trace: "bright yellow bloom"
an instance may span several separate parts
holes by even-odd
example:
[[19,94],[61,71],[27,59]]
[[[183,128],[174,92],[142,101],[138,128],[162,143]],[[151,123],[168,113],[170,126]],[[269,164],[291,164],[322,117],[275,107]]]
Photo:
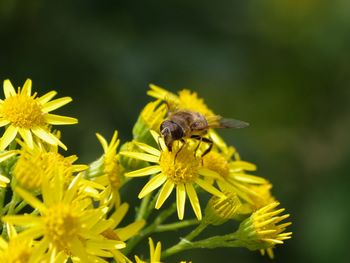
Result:
[[[268,191],[270,187],[263,187],[265,186],[270,185],[266,179],[258,176],[247,174],[246,171],[255,171],[256,167],[254,164],[241,160],[237,152],[232,147],[228,147],[224,142],[217,134],[211,133],[210,136],[214,135],[216,146],[207,154],[203,158],[203,166],[218,173],[220,176],[220,180],[217,180],[217,184],[222,191],[234,192],[244,201],[256,208],[260,208],[259,203],[265,205],[270,202],[266,202],[265,199],[269,193],[261,194],[262,190],[261,186]],[[234,158],[232,161],[232,155]],[[271,199],[267,200],[271,201]]]
[[169,103],[174,105],[168,105],[177,109],[186,110],[190,110],[195,111],[201,113],[205,116],[213,116],[214,114],[207,106],[202,98],[199,98],[196,92],[193,92],[189,90],[185,89],[178,92],[178,96],[162,88],[152,84],[150,84],[150,90],[146,93],[150,96],[159,99],[164,100]]
[[158,210],[176,187],[176,196],[177,210],[179,219],[183,219],[185,207],[186,195],[188,195],[193,209],[198,219],[201,220],[202,216],[200,205],[197,194],[194,188],[194,184],[196,184],[211,194],[218,196],[225,196],[222,193],[205,180],[203,178],[207,177],[216,178],[218,177],[217,173],[203,167],[202,168],[201,152],[196,150],[197,143],[192,143],[189,139],[184,145],[177,141],[174,143],[172,152],[168,151],[163,139],[158,133],[151,131],[154,139],[160,143],[161,150],[159,150],[146,144],[134,142],[136,145],[146,153],[134,152],[122,152],[121,154],[129,157],[147,161],[154,164],[148,167],[136,170],[125,174],[128,177],[138,177],[154,175],[139,193],[138,197],[142,198],[161,186],[162,186],[156,202],[155,208]]
[[203,220],[209,224],[216,225],[220,225],[224,223],[235,216],[237,212],[241,206],[241,203],[236,193],[230,192],[224,192],[225,197],[219,197],[215,196],[211,197],[209,201],[205,210],[205,216]]
[[119,145],[118,133],[119,132],[115,131],[109,144],[106,139],[101,135],[97,133],[96,135],[98,139],[102,146],[104,153],[101,158],[91,164],[87,174],[87,177],[94,182],[102,185],[107,188],[105,195],[105,200],[107,205],[112,206],[120,206],[120,197],[119,190],[123,183],[124,179],[123,173],[123,169],[119,161],[119,156],[117,153],[117,148]]
[[40,189],[43,177],[50,175],[53,169],[63,169],[63,172],[66,176],[66,180],[70,182],[73,173],[83,171],[89,167],[85,165],[79,165],[73,164],[78,158],[74,155],[69,156],[65,157],[58,153],[58,149],[57,146],[53,146],[47,147],[41,143],[37,144],[33,143],[33,147],[31,148],[27,145],[21,142],[18,143],[22,146],[22,149],[18,151],[20,154],[20,156],[14,167],[13,174],[21,186],[27,189],[32,190]]
[[17,93],[9,80],[5,80],[3,85],[5,97],[5,99],[0,101],[0,127],[7,126],[5,132],[1,138],[0,143],[0,150],[4,150],[16,137],[18,133],[24,140],[29,147],[33,148],[33,134],[42,140],[53,145],[58,145],[64,149],[67,147],[55,136],[49,131],[48,125],[61,125],[74,124],[78,122],[77,119],[58,115],[48,113],[72,101],[71,97],[65,97],[50,101],[57,93],[54,91],[49,92],[41,97],[37,97],[36,93],[32,94],[32,83],[30,79],[27,79],[22,88],[19,88]]
[[31,257],[33,254],[33,250],[34,242],[32,239],[24,238],[17,238],[17,232],[15,228],[10,224],[6,224],[6,228],[9,241],[7,241],[2,237],[0,237],[0,262],[13,263],[33,263],[33,261],[30,261]]
[[45,256],[55,259],[55,262],[65,262],[69,257],[74,261],[78,258],[83,262],[91,262],[95,260],[101,261],[101,257],[113,257],[112,251],[126,247],[123,241],[106,239],[102,233],[113,224],[113,221],[104,219],[108,210],[107,208],[99,207],[95,208],[92,204],[92,199],[84,195],[79,195],[79,185],[82,178],[82,173],[75,177],[70,184],[66,188],[63,169],[56,169],[52,172],[55,174],[49,182],[46,177],[43,179],[41,191],[43,202],[34,196],[34,195],[19,187],[15,188],[15,192],[26,202],[39,212],[39,215],[8,215],[1,218],[5,222],[14,224],[24,229],[21,233],[18,234],[18,238],[39,239],[34,258],[39,260]]
[[292,232],[285,232],[286,228],[292,223],[290,222],[280,224],[281,221],[289,217],[289,214],[279,215],[286,209],[282,209],[274,210],[279,204],[278,202],[274,202],[260,209],[255,212],[248,218],[241,223],[238,232],[238,236],[243,246],[244,246],[252,250],[258,250],[256,249],[264,250],[266,249],[270,257],[273,257],[272,249],[278,244],[283,244],[283,241],[291,238]]
[[[161,257],[161,242],[157,242],[156,248],[155,246],[154,248],[154,243],[152,239],[150,237],[149,239],[150,255],[150,259],[149,263],[161,263],[160,259]],[[147,261],[145,261],[141,260],[138,256],[135,256],[136,263],[147,263]]]

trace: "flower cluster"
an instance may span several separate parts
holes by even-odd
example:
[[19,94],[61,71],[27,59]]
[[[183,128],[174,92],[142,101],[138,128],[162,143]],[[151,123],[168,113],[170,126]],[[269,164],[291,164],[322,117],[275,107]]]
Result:
[[[271,192],[271,183],[265,178],[252,174],[257,169],[254,164],[242,160],[234,147],[228,145],[212,128],[211,121],[219,119],[197,94],[188,90],[183,90],[176,94],[151,84],[148,95],[156,99],[147,104],[141,112],[132,131],[133,140],[121,144],[116,130],[109,142],[100,134],[95,134],[103,150],[101,156],[89,164],[76,164],[78,157],[74,155],[66,156],[60,151],[68,149],[61,139],[61,132],[54,129],[54,125],[69,125],[78,123],[76,118],[57,115],[50,113],[72,101],[70,96],[52,100],[57,93],[53,90],[42,96],[32,93],[32,83],[29,79],[16,91],[9,79],[3,83],[4,99],[0,101],[0,126],[5,128],[0,140],[0,213],[1,219],[0,262],[113,262],[164,262],[167,257],[190,248],[243,247],[273,256],[273,249],[291,236],[291,232],[284,232],[290,222],[279,224],[290,215],[280,215],[285,209],[276,209],[278,204]],[[199,134],[191,134],[191,125],[187,128],[179,126],[184,136],[171,138],[171,148],[160,129],[173,113],[181,111],[200,116],[206,123]],[[178,243],[162,251],[160,242],[155,246],[151,237],[156,233],[192,227],[192,231]],[[138,191],[139,205],[135,209],[135,218],[120,226],[129,210],[129,205],[122,195],[132,187],[139,187],[137,182],[140,177],[149,179]],[[202,240],[193,240],[209,225],[217,227],[223,224],[231,224],[235,221],[240,223],[237,230],[222,236],[218,235]],[[150,255],[145,255],[134,248],[145,239],[149,239]],[[191,206],[195,217],[185,216],[187,198]],[[177,212],[178,221],[168,222],[172,215]],[[173,191],[176,195],[175,201],[171,201]],[[208,200],[205,209],[201,206]],[[186,118],[185,123],[192,121]]]

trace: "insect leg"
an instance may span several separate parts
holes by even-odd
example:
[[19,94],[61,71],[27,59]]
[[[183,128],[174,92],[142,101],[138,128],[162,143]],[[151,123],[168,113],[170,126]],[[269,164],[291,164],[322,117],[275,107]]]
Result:
[[182,144],[176,153],[174,159],[174,164],[175,164],[177,156],[179,153],[183,148],[186,142],[183,138],[179,140],[183,143]]
[[201,157],[203,157],[210,152],[213,146],[213,141],[210,139],[206,138],[202,138],[203,141],[209,144],[209,146],[204,152]]
[[199,146],[202,141],[208,143],[209,145],[209,146],[204,152],[201,156],[202,157],[203,157],[210,152],[213,146],[213,141],[207,138],[197,135],[192,135],[191,138],[195,139],[200,141],[196,148],[196,149],[195,153],[198,150]]

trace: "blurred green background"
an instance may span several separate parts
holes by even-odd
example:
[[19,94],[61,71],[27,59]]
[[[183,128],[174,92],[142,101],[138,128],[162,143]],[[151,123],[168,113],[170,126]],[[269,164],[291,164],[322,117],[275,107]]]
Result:
[[[0,80],[10,78],[16,86],[22,85],[27,77],[32,78],[35,90],[41,94],[55,88],[61,96],[72,96],[75,102],[56,112],[79,118],[79,125],[63,128],[63,140],[69,147],[69,153],[78,153],[81,162],[89,162],[102,153],[94,134],[97,131],[110,138],[114,129],[118,129],[122,140],[130,140],[132,127],[140,110],[150,99],[145,95],[149,83],[154,83],[174,91],[184,88],[189,88],[199,93],[217,114],[249,121],[252,125],[247,129],[236,131],[220,131],[221,135],[238,149],[243,159],[256,163],[259,167],[257,174],[266,177],[274,184],[273,193],[292,216],[294,237],[276,249],[276,262],[350,262],[348,250],[350,213],[349,207],[350,131],[350,0],[321,1],[311,0],[207,1],[91,1],[0,0]],[[267,258],[244,249],[221,249],[217,250],[194,250],[168,259],[167,262],[176,262],[179,258],[201,262],[272,262]]]

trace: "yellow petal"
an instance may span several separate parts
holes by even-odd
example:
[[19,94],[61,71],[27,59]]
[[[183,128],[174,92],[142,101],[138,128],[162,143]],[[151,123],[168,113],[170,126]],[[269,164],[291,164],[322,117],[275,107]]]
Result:
[[125,152],[120,152],[120,154],[125,156],[141,160],[148,161],[146,162],[158,163],[159,161],[159,156],[156,156],[148,154],[136,152],[131,152],[123,151]]
[[104,137],[98,133],[96,133],[96,136],[102,146],[103,149],[105,153],[107,152],[108,148],[108,143]]
[[26,214],[24,215],[7,215],[2,217],[2,221],[4,221],[4,222],[16,225],[28,226],[32,226],[41,224],[42,222],[40,217]]
[[202,167],[198,170],[198,172],[200,175],[209,177],[217,179],[221,179],[222,177],[216,172],[206,168]]
[[0,127],[6,126],[6,125],[10,123],[10,121],[5,119],[0,119]]
[[55,125],[70,125],[78,123],[78,120],[75,118],[58,115],[52,114],[45,114],[44,117],[45,121],[50,124]]
[[141,199],[142,198],[154,190],[159,187],[165,182],[167,178],[164,174],[160,173],[152,178],[150,180],[143,188],[137,197]]
[[42,105],[44,105],[45,104],[53,98],[57,93],[56,91],[51,91],[47,93],[39,98],[35,99]]
[[250,175],[243,173],[235,173],[233,176],[236,180],[241,182],[253,184],[265,184],[269,182],[267,180],[263,178],[258,176]]
[[119,229],[116,230],[117,236],[123,241],[125,241],[134,236],[142,229],[145,224],[145,220],[140,220],[136,221],[123,228]]
[[191,183],[186,183],[185,185],[187,194],[188,194],[191,205],[193,209],[198,220],[200,220],[202,219],[202,215],[200,205],[197,194]]
[[15,138],[17,134],[18,130],[19,129],[13,126],[11,124],[6,130],[3,135],[0,141],[0,150],[5,150],[5,149]]
[[176,195],[177,209],[178,217],[181,221],[183,219],[184,215],[185,204],[186,198],[186,192],[184,184],[181,183],[176,186]]
[[12,84],[9,79],[6,79],[3,84],[3,88],[5,96],[5,98],[9,98],[9,97],[17,95],[16,94],[16,92]]
[[65,150],[67,150],[67,147],[56,137],[52,134],[39,127],[37,127],[31,129],[34,134],[44,141],[52,145],[58,145]]
[[16,150],[9,150],[11,151],[7,151],[0,153],[0,163],[18,154],[18,151]]
[[119,225],[119,224],[122,220],[126,214],[129,208],[129,205],[127,203],[123,203],[123,204],[119,206],[116,210],[110,217],[114,222],[114,224],[112,224],[111,228],[115,229],[114,228]]
[[28,192],[23,189],[19,187],[16,187],[15,190],[15,192],[21,196],[24,200],[25,201],[29,204],[34,208],[39,210],[41,212],[45,212],[47,209],[45,205],[38,199]]
[[174,187],[174,183],[173,183],[169,180],[167,180],[160,191],[160,192],[157,199],[155,206],[156,209],[159,209],[163,204],[167,198],[168,198],[172,191]]
[[160,156],[160,151],[155,148],[143,143],[137,142],[134,143],[139,147],[139,148],[148,153],[156,156]]
[[31,79],[28,78],[25,82],[22,88],[22,89],[21,93],[24,94],[25,94],[29,97],[31,96],[32,88],[32,83]]
[[225,195],[217,189],[207,182],[201,179],[197,178],[195,182],[202,188],[208,192],[216,196],[221,197],[225,197]]
[[24,140],[25,142],[29,147],[29,148],[33,149],[34,145],[33,144],[33,139],[31,131],[27,129],[20,128],[18,129],[19,133]]
[[161,167],[158,165],[154,165],[150,166],[143,168],[130,172],[126,173],[125,176],[128,177],[140,177],[155,174],[161,171]]
[[0,249],[2,250],[6,250],[8,248],[8,244],[1,236],[0,239]]
[[52,111],[65,105],[72,101],[72,98],[68,97],[64,97],[62,98],[56,99],[52,101],[45,103],[42,107],[42,112],[46,113]]
[[0,182],[3,183],[8,184],[10,181],[10,179],[5,176],[4,176],[0,174]]

